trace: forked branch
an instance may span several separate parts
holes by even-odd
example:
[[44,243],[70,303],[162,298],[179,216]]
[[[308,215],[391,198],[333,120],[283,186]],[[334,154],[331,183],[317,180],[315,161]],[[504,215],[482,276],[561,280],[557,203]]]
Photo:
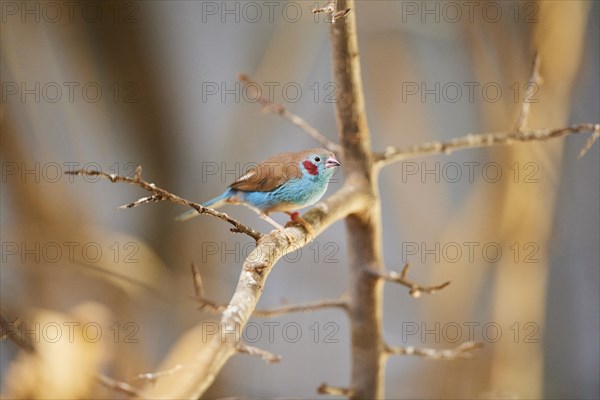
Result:
[[450,285],[450,280],[439,285],[431,286],[423,286],[415,283],[407,277],[410,267],[409,263],[405,264],[400,274],[394,271],[382,271],[370,270],[369,273],[384,280],[402,285],[410,289],[409,294],[416,298],[420,297],[422,293],[429,294],[434,294],[438,291],[443,289]]

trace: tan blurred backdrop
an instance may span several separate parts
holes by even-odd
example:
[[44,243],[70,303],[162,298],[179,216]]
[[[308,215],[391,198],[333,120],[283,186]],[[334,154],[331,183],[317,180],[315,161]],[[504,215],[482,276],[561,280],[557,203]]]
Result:
[[[189,270],[191,260],[201,267],[208,297],[226,303],[234,290],[243,258],[253,246],[246,237],[230,233],[223,222],[206,217],[179,224],[172,219],[184,209],[170,204],[152,204],[130,210],[116,208],[145,194],[135,188],[61,175],[70,168],[89,167],[126,175],[142,164],[145,179],[199,202],[216,196],[247,167],[274,153],[316,146],[305,134],[274,115],[265,115],[235,80],[238,73],[247,73],[271,90],[265,93],[303,117],[333,140],[336,136],[327,24],[310,13],[311,1],[86,2],[80,3],[2,1],[1,60],[2,102],[0,112],[2,177],[1,204],[1,309],[20,317],[43,354],[33,359],[8,340],[1,343],[2,393],[14,397],[119,397],[98,386],[74,387],[97,371],[135,384],[135,375],[153,370],[181,335],[200,321],[215,322],[215,317],[196,310]],[[461,152],[450,155],[411,160],[388,167],[381,175],[385,258],[390,269],[411,261],[416,280],[434,283],[451,280],[453,285],[434,296],[412,299],[401,287],[385,287],[385,338],[392,344],[444,348],[471,339],[485,343],[475,360],[445,362],[403,357],[388,362],[386,392],[389,398],[599,398],[599,152],[597,144],[581,161],[576,158],[587,138],[578,136],[549,142]],[[529,128],[551,128],[599,120],[599,3],[566,1],[446,2],[359,1],[356,10],[369,121],[375,149],[513,128],[524,97],[532,101]],[[346,317],[335,310],[252,322],[245,339],[284,357],[280,364],[266,365],[256,357],[239,356],[231,359],[205,397],[312,398],[319,383],[346,384],[349,377],[349,335]],[[335,297],[346,290],[346,246],[341,222],[307,247],[281,261],[265,286],[261,307]],[[528,98],[525,87],[535,50],[541,55],[543,84]],[[244,208],[227,208],[226,212],[265,232],[270,227]],[[344,181],[342,172],[330,186],[330,194]],[[71,325],[75,341],[66,340]]]

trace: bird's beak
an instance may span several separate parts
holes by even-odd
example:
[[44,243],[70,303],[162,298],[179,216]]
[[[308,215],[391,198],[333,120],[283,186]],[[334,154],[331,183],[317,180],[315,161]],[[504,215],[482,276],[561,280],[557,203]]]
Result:
[[334,158],[332,157],[331,157],[326,160],[326,164],[325,167],[327,168],[331,168],[341,166],[341,163]]

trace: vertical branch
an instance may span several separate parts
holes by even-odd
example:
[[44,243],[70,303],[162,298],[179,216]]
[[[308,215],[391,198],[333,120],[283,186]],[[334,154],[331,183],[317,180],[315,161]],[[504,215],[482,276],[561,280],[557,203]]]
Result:
[[359,56],[356,32],[355,5],[353,0],[338,0],[337,7],[342,10],[349,9],[353,10],[345,17],[330,26],[330,34],[333,62],[333,73],[339,94],[336,105],[336,114],[347,184],[352,185],[368,194],[370,198],[368,206],[361,211],[350,215],[346,219],[346,228],[348,240],[350,269],[350,301],[349,314],[351,323],[352,371],[349,393],[351,398],[384,398],[384,366],[383,345],[381,332],[382,320],[382,282],[369,271],[382,269],[382,265],[380,204],[373,161],[360,71]]

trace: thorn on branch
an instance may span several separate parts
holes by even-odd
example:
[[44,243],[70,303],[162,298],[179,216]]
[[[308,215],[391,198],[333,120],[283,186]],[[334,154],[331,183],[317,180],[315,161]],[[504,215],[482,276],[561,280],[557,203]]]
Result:
[[337,8],[337,0],[332,0],[324,7],[311,7],[310,9],[313,14],[323,13],[329,16],[331,24],[335,24],[338,19],[341,19],[347,16],[352,9],[348,8],[338,11]]
[[141,165],[138,165],[134,173],[134,181],[139,182],[141,181],[142,167]]
[[133,208],[140,205],[151,202],[156,202],[164,200],[166,200],[159,195],[153,195],[145,197],[139,199],[134,202],[117,207],[120,209],[126,209]]
[[595,142],[600,136],[600,124],[596,124],[594,127],[594,132],[591,137],[587,140],[585,144],[581,150],[578,157],[580,159],[588,152]]
[[259,356],[267,363],[275,363],[281,361],[282,356],[274,354],[262,349],[244,344],[240,343],[237,348],[237,352],[247,354],[251,356]]
[[377,277],[387,281],[397,283],[409,288],[410,289],[409,293],[412,297],[416,298],[420,297],[423,293],[428,294],[434,294],[438,291],[443,289],[450,285],[450,280],[439,285],[431,286],[422,286],[415,283],[407,277],[410,267],[409,263],[405,264],[400,274],[394,271],[386,271],[368,270],[369,273]]
[[322,383],[317,389],[317,393],[320,394],[336,396],[350,397],[354,394],[352,390],[348,388],[331,386],[325,383]]
[[404,347],[390,346],[386,346],[385,352],[388,356],[395,355],[407,355],[418,356],[430,359],[439,360],[444,360],[467,359],[473,358],[473,351],[482,347],[482,343],[469,342],[465,342],[455,348],[441,350],[428,348],[417,348],[410,346]]
[[238,80],[244,84],[244,88],[250,90],[254,95],[262,107],[262,111],[274,113],[279,115],[301,129],[319,143],[329,150],[335,153],[340,152],[341,148],[338,144],[330,140],[323,134],[311,125],[305,120],[297,115],[290,112],[282,105],[274,103],[272,100],[267,98],[262,95],[262,90],[260,90],[260,85],[254,81],[246,74],[238,74]]
[[530,110],[530,105],[533,101],[531,99],[543,82],[543,80],[539,72],[541,62],[541,58],[536,51],[531,69],[530,77],[526,86],[525,95],[521,107],[520,113],[516,122],[515,131],[522,132],[526,125]]

